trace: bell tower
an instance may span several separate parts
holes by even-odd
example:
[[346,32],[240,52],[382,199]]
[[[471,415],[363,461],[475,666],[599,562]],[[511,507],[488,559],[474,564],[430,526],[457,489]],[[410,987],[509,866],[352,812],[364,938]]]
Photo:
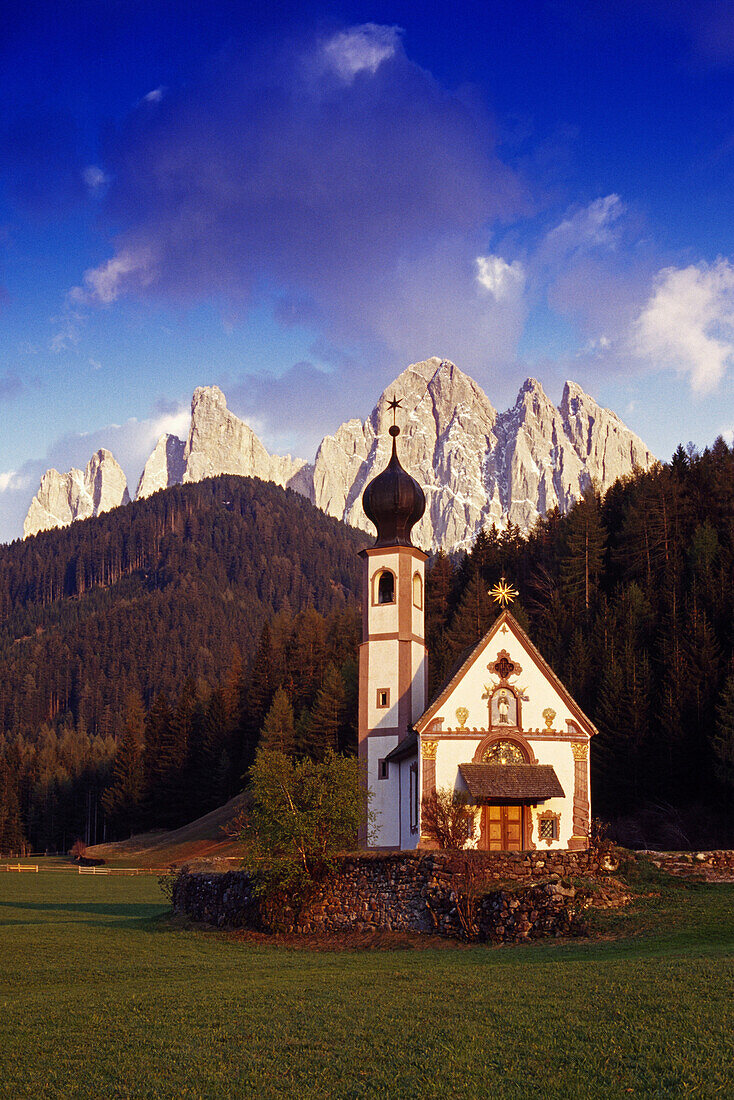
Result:
[[[396,451],[400,428],[393,424],[389,430],[392,440],[392,453],[388,466],[367,485],[362,498],[364,512],[377,529],[375,545],[360,552],[363,560],[363,636],[359,658],[359,758],[365,769],[367,785],[372,793],[370,808],[375,818],[369,837],[361,837],[361,843],[380,848],[400,847],[400,767],[385,758],[409,735],[413,723],[425,710],[426,676],[426,654],[424,620],[426,554],[412,545],[410,533],[425,511],[425,496],[420,486],[402,467]],[[400,406],[395,399],[387,406],[394,410]]]

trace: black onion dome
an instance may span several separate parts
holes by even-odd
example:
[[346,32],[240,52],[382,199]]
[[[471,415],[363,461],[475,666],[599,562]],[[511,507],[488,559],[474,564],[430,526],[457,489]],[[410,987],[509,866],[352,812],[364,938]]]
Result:
[[423,516],[425,509],[425,495],[418,482],[404,470],[397,456],[396,442],[400,429],[393,425],[389,430],[393,440],[392,456],[387,467],[368,484],[363,493],[362,500],[364,512],[377,529],[376,547],[399,546],[412,546],[410,535],[412,528]]

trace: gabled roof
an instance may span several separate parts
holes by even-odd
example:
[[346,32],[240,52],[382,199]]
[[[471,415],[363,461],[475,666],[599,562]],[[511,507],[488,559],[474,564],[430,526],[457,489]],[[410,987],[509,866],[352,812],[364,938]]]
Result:
[[570,712],[589,736],[593,736],[598,732],[595,726],[582,710],[542,656],[534,644],[509,611],[505,609],[500,614],[489,630],[472,649],[456,671],[450,677],[423,715],[413,724],[418,733],[423,733],[430,722],[438,712],[478,658],[483,653],[502,626],[506,625],[528,652],[567,706]]

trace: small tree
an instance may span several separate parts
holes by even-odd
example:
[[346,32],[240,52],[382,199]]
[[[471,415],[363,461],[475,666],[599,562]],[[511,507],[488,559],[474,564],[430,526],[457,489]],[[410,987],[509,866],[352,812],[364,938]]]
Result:
[[250,808],[239,826],[238,834],[247,847],[246,859],[256,874],[260,891],[269,897],[287,892],[290,903],[303,900],[312,884],[333,869],[338,855],[355,847],[360,826],[365,823],[367,799],[360,780],[360,768],[356,758],[341,756],[329,751],[322,761],[294,760],[283,752],[260,749],[250,770]]
[[74,843],[70,850],[70,854],[75,860],[80,861],[84,858],[87,848],[87,846],[83,840],[79,838]]
[[422,831],[426,837],[437,842],[440,848],[457,850],[463,848],[470,834],[469,830],[472,814],[467,793],[449,788],[442,788],[432,792],[422,805]]

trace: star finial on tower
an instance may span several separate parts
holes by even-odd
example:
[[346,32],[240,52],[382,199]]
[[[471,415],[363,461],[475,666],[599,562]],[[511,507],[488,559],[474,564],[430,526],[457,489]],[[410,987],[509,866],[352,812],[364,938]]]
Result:
[[401,407],[401,399],[397,399],[394,395],[393,397],[388,403],[387,408],[393,411],[393,426],[395,426],[396,418],[396,410]]

